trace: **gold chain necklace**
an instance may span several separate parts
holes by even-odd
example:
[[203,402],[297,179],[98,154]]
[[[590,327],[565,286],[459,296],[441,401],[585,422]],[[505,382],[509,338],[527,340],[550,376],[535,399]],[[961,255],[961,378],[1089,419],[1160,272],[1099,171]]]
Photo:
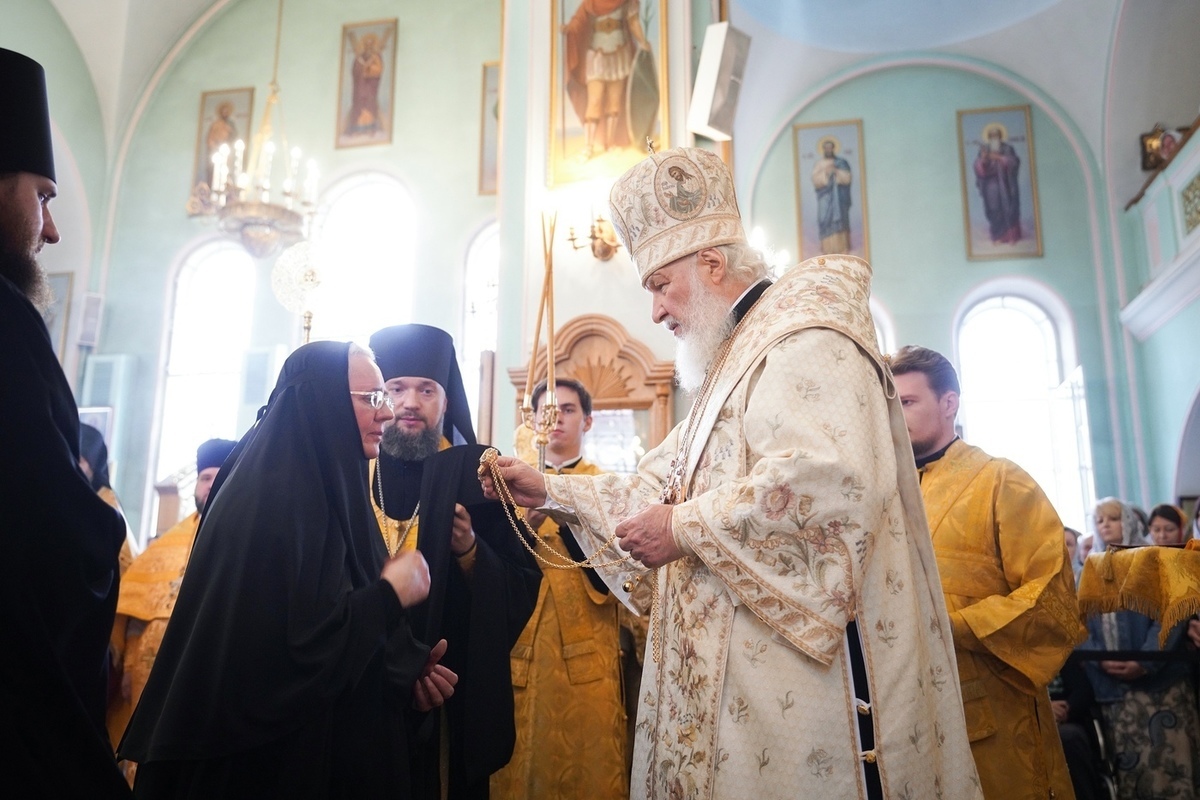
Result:
[[[710,365],[690,410],[680,447],[671,461],[667,479],[660,494],[659,503],[666,505],[676,505],[684,500],[683,480],[694,439],[697,433],[699,419],[709,400],[719,374],[732,348],[733,343],[742,327],[745,315],[735,326]],[[652,655],[655,663],[661,663],[661,604],[658,567],[650,570],[650,611],[649,632]],[[644,576],[637,576],[622,587],[627,593],[631,593]]]
[[[382,536],[390,558],[402,549],[419,515],[420,500],[415,506],[411,516],[405,525],[402,534],[399,529],[399,522],[389,518],[386,511],[382,487],[382,477],[379,471],[378,461],[376,459],[375,468],[375,476],[377,480],[377,496],[379,507],[383,517]],[[392,529],[393,525],[398,539],[393,543]]]
[[[743,317],[735,327],[710,365],[692,407],[682,440],[682,445],[672,460],[667,480],[660,495],[660,504],[675,505],[683,500],[682,480],[696,433],[698,420],[710,397],[718,375],[732,348],[733,343],[742,326]],[[602,568],[634,561],[629,554],[608,562],[595,562],[595,558],[616,541],[615,533],[591,556],[579,562],[559,552],[535,531],[523,516],[520,521],[535,540],[564,562],[555,564],[535,551],[521,532],[510,508],[516,505],[496,463],[499,453],[495,448],[488,448],[480,458],[480,467],[489,471],[512,528],[525,548],[541,563],[554,569]],[[654,663],[661,663],[661,638],[658,632],[661,620],[660,595],[658,584],[658,567],[650,570],[651,579],[651,617],[649,626]],[[622,585],[625,592],[630,594],[644,576],[638,576]]]
[[688,416],[687,425],[681,438],[681,445],[671,462],[666,482],[660,494],[660,503],[674,505],[683,501],[683,480],[694,439],[698,431],[698,422],[715,386],[717,377],[732,348],[733,343],[742,327],[742,321],[739,321],[714,358],[706,373]]
[[561,552],[534,530],[525,517],[519,517],[521,524],[534,540],[561,561],[556,563],[538,553],[530,544],[526,536],[522,533],[512,510],[516,504],[496,462],[499,454],[495,448],[487,448],[480,458],[480,466],[489,470],[508,519],[512,528],[524,547],[536,560],[550,568],[567,570],[574,569],[610,567],[633,561],[629,553],[619,558],[604,562],[597,561],[598,557],[609,547],[614,545],[616,538],[615,533],[598,549],[590,556],[577,562],[568,555]]

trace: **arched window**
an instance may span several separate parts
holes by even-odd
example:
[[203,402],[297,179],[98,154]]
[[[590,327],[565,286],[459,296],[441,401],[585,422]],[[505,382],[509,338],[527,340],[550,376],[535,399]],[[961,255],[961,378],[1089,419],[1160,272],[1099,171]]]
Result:
[[1026,294],[1004,293],[978,298],[967,306],[958,323],[956,341],[962,392],[959,418],[965,439],[994,455],[1008,458],[1023,467],[1047,493],[1065,524],[1082,531],[1095,503],[1094,486],[1082,369],[1075,361],[1070,320],[1060,299],[1040,286],[1033,291],[1046,295],[1033,300]]
[[[222,241],[202,245],[187,257],[177,277],[170,326],[161,427],[155,477],[160,480],[193,463],[197,445],[210,438],[238,439],[254,418],[244,419],[244,378],[247,353],[250,349],[256,278],[255,263],[239,244]],[[249,404],[256,406],[265,398],[254,397]]]
[[497,346],[498,314],[498,295],[500,260],[499,224],[493,222],[485,227],[474,237],[467,251],[464,287],[464,309],[463,334],[458,352],[465,388],[474,419],[478,420],[480,392],[480,372],[481,354],[485,351],[495,351]]
[[384,173],[373,172],[354,175],[333,185],[325,193],[314,225],[313,242],[322,283],[314,295],[312,339],[355,340],[365,344],[372,333],[381,328],[411,321],[413,304],[412,278],[418,222],[415,205],[407,189],[396,179]]

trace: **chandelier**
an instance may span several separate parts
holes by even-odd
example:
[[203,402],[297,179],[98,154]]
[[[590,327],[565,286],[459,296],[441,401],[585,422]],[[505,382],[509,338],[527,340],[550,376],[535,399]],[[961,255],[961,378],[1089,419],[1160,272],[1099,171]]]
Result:
[[[222,144],[212,157],[212,189],[202,211],[215,215],[223,232],[240,240],[244,248],[255,258],[268,258],[284,247],[306,240],[317,199],[319,172],[314,160],[303,161],[300,147],[288,147],[278,80],[283,0],[279,0],[272,79],[260,124],[248,149],[244,140],[239,139],[232,145]],[[276,117],[278,121],[278,145],[276,138]]]

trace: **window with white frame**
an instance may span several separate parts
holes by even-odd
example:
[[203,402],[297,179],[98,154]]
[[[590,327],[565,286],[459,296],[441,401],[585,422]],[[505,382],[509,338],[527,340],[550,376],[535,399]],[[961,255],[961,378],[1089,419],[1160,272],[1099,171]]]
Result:
[[498,325],[498,297],[500,258],[499,225],[493,222],[481,230],[472,240],[466,256],[463,334],[458,353],[463,380],[473,418],[478,420],[480,392],[480,368],[482,352],[496,350]]
[[411,322],[413,306],[413,275],[418,221],[414,201],[402,182],[385,173],[371,172],[352,175],[330,186],[323,194],[312,237],[321,284],[312,297],[312,339],[353,340],[365,344],[372,333],[381,328]]
[[170,320],[169,347],[163,391],[162,422],[154,477],[160,480],[193,464],[197,445],[210,438],[238,439],[244,431],[242,416],[244,363],[250,347],[256,278],[255,263],[239,244],[222,241],[203,244],[186,258],[176,280],[173,310]]
[[962,392],[959,418],[965,439],[996,456],[1008,458],[1023,468],[1041,485],[1066,525],[1083,531],[1094,506],[1094,484],[1082,370],[1068,346],[1074,339],[1065,305],[1006,292],[976,300],[962,316],[955,334]]

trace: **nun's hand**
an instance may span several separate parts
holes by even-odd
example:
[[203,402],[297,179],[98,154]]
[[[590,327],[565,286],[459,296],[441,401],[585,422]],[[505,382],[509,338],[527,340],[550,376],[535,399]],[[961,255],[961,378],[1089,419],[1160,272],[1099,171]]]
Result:
[[386,562],[380,576],[389,582],[403,607],[408,608],[424,600],[428,596],[430,585],[430,575],[428,565],[420,551],[412,550],[395,555]]
[[414,684],[413,693],[413,706],[417,711],[425,712],[442,705],[453,695],[458,676],[450,669],[439,663],[447,648],[447,641],[443,638],[432,649],[421,675]]

